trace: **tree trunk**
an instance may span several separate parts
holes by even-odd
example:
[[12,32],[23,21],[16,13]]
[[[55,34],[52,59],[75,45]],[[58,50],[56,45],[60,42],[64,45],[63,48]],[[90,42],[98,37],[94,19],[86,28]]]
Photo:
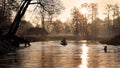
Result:
[[17,14],[16,15],[16,16],[12,24],[10,29],[9,30],[8,34],[7,34],[10,38],[14,37],[18,29],[20,22],[21,19],[25,13],[27,9],[27,8],[29,5],[31,1],[32,0],[26,0],[22,2]]

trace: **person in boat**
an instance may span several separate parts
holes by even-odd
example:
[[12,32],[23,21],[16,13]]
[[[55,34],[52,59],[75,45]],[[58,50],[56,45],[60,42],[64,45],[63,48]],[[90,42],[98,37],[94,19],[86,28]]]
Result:
[[67,45],[66,38],[63,38],[61,41],[61,45],[65,45],[63,46]]

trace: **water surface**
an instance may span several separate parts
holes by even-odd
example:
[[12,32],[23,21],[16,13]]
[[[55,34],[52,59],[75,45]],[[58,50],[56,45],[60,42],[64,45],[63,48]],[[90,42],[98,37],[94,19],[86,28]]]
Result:
[[50,41],[48,42],[37,42],[31,43],[31,46],[26,48],[22,48],[3,56],[0,56],[0,68],[120,68],[120,58],[119,60],[120,54],[120,46],[117,46],[107,45],[108,49],[106,54],[103,49],[105,45],[97,43],[92,43],[80,42],[76,43],[73,41],[69,41],[68,45],[66,46],[62,46],[59,41]]

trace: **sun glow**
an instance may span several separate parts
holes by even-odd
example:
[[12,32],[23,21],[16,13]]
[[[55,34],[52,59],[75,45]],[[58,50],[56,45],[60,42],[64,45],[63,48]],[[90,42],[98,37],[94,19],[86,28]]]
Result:
[[86,8],[82,8],[81,11],[81,13],[85,15],[86,13],[87,15],[88,11]]
[[[60,19],[63,23],[64,22],[68,21],[68,19],[72,19],[71,14],[71,9],[75,7],[75,6],[79,8],[80,8],[80,5],[86,3],[90,4],[91,3],[97,3],[98,5],[98,17],[103,20],[105,20],[103,19],[107,16],[104,14],[106,11],[106,7],[105,9],[107,3],[108,4],[117,4],[115,3],[119,4],[120,7],[120,1],[119,3],[120,0],[109,0],[111,1],[107,0],[61,0],[61,1],[63,4],[65,8],[58,17],[55,17],[55,21],[56,19]],[[27,17],[26,15],[27,19],[28,20],[33,23],[38,23],[38,20],[40,19],[35,18],[34,14],[35,16],[34,12],[33,15],[29,13],[32,11],[30,10],[30,12],[26,12]],[[81,10],[80,10],[82,14],[85,14],[83,15],[87,17],[89,15],[87,15],[89,12],[87,8],[81,8]],[[33,6],[31,5],[29,6],[30,8],[31,9],[34,10]],[[33,19],[30,17],[31,15],[33,18]]]
[[[86,3],[90,4],[91,3],[97,3],[98,5],[98,14],[99,12],[98,17],[101,19],[103,19],[107,16],[103,14],[106,10],[105,6],[106,8],[106,4],[115,4],[116,3],[120,5],[120,1],[119,3],[120,0],[60,0],[62,1],[64,6],[65,6],[66,10],[71,10],[74,6],[79,7],[80,7],[81,4]],[[70,15],[71,11],[63,11],[62,15],[59,17],[60,19],[66,21],[67,18],[69,17],[70,18]],[[83,8],[85,9],[80,10],[82,14],[86,14],[85,15],[89,13],[87,9]],[[68,16],[68,15],[69,15],[69,16]]]

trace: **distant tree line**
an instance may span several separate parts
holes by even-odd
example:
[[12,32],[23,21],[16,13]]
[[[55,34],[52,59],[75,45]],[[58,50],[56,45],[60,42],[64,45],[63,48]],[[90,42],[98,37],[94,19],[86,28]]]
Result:
[[[49,30],[52,33],[62,33],[66,34],[64,33],[69,33],[78,35],[82,37],[86,37],[88,38],[90,37],[92,39],[107,38],[111,38],[120,33],[119,30],[120,32],[120,21],[119,23],[120,17],[119,18],[120,11],[119,6],[116,4],[112,5],[110,4],[106,4],[106,8],[105,6],[106,11],[105,11],[104,15],[106,15],[106,18],[103,20],[98,17],[99,11],[98,13],[98,9],[99,9],[97,4],[95,3],[89,3],[91,4],[83,3],[85,4],[81,4],[80,7],[76,8],[78,7],[74,7],[71,11],[71,16],[72,20],[70,19],[65,22],[64,23],[59,20],[57,20],[48,25],[47,21],[46,24],[47,25],[51,28],[47,30]],[[88,12],[89,13],[83,14],[81,11],[81,9],[85,8],[86,8]],[[57,24],[58,25],[53,25],[53,24]]]
[[[58,0],[38,0],[34,1],[30,1],[32,2],[29,4],[34,5],[35,3],[36,7],[34,8],[39,10],[38,15],[40,16],[41,26],[39,25],[36,26],[39,27],[46,29],[49,33],[57,33],[55,34],[64,33],[64,34],[68,33],[76,35],[79,35],[81,37],[90,37],[94,39],[95,39],[102,36],[103,38],[103,36],[107,37],[111,37],[119,33],[120,29],[120,20],[119,13],[120,15],[119,6],[117,4],[111,5],[112,4],[107,4],[105,8],[106,10],[106,12],[104,13],[106,16],[107,17],[103,20],[102,20],[96,16],[100,13],[98,13],[98,9],[99,9],[97,4],[95,3],[89,3],[91,4],[85,3],[80,5],[80,7],[73,7],[73,9],[71,9],[71,19],[70,19],[63,23],[62,21],[58,19],[54,21],[52,20],[64,9],[65,9],[61,2]],[[23,1],[19,0],[4,0],[0,1],[0,33],[1,35],[5,35],[8,31],[12,23],[14,17],[13,16],[14,12],[18,11],[18,8]],[[24,32],[22,29],[26,29],[26,26],[23,25],[33,26],[30,24],[25,24],[21,23],[18,29],[17,34]],[[86,8],[88,12],[83,14],[81,11],[84,8]],[[25,22],[29,23],[28,22],[24,20],[20,22]]]

